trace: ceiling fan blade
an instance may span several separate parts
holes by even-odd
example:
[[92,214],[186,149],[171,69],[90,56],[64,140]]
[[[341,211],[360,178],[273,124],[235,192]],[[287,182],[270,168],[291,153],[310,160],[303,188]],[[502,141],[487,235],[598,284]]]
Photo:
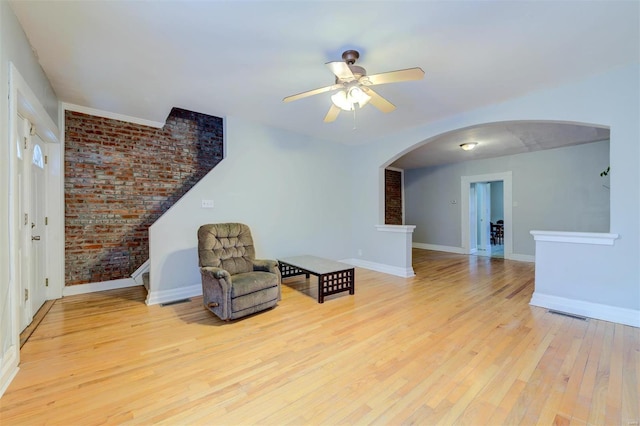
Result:
[[397,82],[417,80],[423,79],[425,74],[420,67],[413,68],[388,72],[365,76],[360,79],[360,83],[367,85],[377,85]]
[[324,118],[323,122],[327,123],[335,121],[341,109],[335,105],[333,104],[332,104],[328,112]]
[[325,64],[340,80],[347,82],[355,80],[355,76],[349,66],[346,62],[337,61],[335,62],[329,62]]
[[289,96],[284,98],[282,102],[289,102],[301,99],[310,96],[330,91],[344,87],[342,84],[335,84],[333,85],[324,87],[304,92]]
[[371,104],[381,111],[385,113],[392,112],[397,107],[374,91],[370,88],[366,87],[362,87],[364,92],[371,97],[369,103]]

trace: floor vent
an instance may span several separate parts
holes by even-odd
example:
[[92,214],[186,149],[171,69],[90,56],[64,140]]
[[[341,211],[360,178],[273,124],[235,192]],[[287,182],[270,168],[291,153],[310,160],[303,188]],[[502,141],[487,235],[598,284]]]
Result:
[[568,317],[584,321],[587,321],[588,319],[589,318],[585,317],[560,311],[550,309],[548,312],[554,314]]
[[188,299],[183,299],[160,304],[162,307],[174,305],[183,303],[187,303],[191,301],[191,300],[187,298]]

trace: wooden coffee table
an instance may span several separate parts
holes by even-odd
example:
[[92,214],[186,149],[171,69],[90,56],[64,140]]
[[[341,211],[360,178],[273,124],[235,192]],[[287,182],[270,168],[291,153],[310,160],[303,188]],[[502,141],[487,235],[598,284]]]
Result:
[[314,256],[306,255],[278,259],[280,271],[283,279],[285,278],[304,274],[308,278],[312,275],[318,276],[318,303],[323,303],[325,296],[349,290],[349,294],[353,295],[355,290],[355,278],[354,267],[350,265]]

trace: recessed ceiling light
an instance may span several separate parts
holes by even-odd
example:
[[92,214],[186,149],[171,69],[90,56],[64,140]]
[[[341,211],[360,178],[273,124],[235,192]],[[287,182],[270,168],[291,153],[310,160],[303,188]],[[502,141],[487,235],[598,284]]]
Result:
[[463,149],[463,150],[468,151],[472,150],[479,144],[475,142],[470,142],[472,143],[464,143],[459,146]]

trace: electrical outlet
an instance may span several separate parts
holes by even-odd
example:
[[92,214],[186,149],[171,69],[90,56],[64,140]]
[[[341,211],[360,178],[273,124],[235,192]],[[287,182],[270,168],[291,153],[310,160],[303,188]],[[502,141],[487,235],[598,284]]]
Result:
[[214,201],[212,200],[207,200],[203,199],[201,203],[201,207],[204,208],[213,208],[214,206]]

